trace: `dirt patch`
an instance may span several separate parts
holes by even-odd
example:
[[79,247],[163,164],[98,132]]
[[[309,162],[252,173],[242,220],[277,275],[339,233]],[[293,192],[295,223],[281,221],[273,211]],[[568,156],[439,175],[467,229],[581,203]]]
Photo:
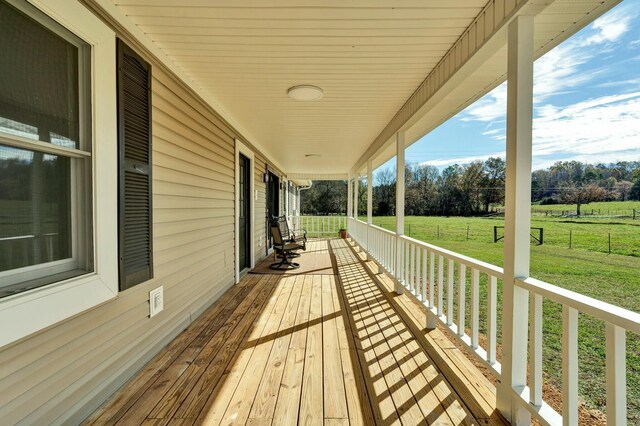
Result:
[[[495,385],[497,384],[497,380],[484,364],[477,359],[469,350],[467,346],[461,343],[457,338],[449,329],[438,323],[438,328],[445,333],[451,342],[459,349],[463,352],[472,363],[489,381]],[[606,426],[606,417],[604,413],[598,410],[588,408],[584,403],[580,402],[578,410],[579,420],[580,425]],[[563,400],[561,391],[557,388],[548,382],[546,377],[542,377],[545,382],[543,385],[543,397],[546,403],[561,414]],[[486,347],[486,337],[483,335],[479,335],[480,346]],[[501,348],[499,345],[496,350],[496,358],[501,361]],[[532,418],[532,424],[536,425],[541,424]]]

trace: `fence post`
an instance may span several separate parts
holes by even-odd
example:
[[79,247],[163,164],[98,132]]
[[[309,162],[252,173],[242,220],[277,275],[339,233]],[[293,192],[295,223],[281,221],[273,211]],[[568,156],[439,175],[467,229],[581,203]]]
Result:
[[469,226],[468,224],[467,229],[466,239],[468,242],[469,238]]
[[570,250],[572,247],[572,230],[570,229],[569,247]]

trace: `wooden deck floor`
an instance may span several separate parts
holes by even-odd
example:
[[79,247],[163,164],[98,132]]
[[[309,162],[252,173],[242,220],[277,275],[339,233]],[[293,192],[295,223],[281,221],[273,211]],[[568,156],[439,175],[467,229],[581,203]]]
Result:
[[[418,327],[420,312],[400,296],[395,297],[385,288],[389,284],[374,277],[361,257],[346,240],[317,241],[312,249],[325,250],[329,244],[339,275],[247,275],[155,358],[88,420],[86,424],[171,424],[252,425],[445,424],[501,424],[501,419],[495,412],[495,392],[477,370],[472,371],[458,355],[452,355],[456,350],[438,331],[428,332]],[[451,383],[458,384],[456,391],[428,355],[447,365],[443,370],[456,375]]]

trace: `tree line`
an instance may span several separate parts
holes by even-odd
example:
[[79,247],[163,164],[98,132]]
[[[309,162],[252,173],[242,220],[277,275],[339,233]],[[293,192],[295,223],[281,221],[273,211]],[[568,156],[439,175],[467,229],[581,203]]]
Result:
[[[463,165],[454,164],[441,170],[434,166],[423,164],[407,164],[405,170],[405,214],[420,216],[470,216],[488,214],[495,207],[504,204],[506,168],[505,161],[497,156],[483,161],[476,161]],[[578,216],[582,205],[597,201],[630,200],[640,200],[640,162],[621,162],[606,164],[590,164],[577,161],[560,161],[545,169],[537,170],[532,173],[532,202],[543,204],[575,204]],[[302,194],[301,207],[302,214],[345,214],[347,202],[346,181],[319,181]],[[378,216],[395,215],[395,187],[396,177],[394,168],[378,170],[374,175],[373,200],[373,215]],[[367,179],[360,179],[358,210],[360,214],[366,214]]]

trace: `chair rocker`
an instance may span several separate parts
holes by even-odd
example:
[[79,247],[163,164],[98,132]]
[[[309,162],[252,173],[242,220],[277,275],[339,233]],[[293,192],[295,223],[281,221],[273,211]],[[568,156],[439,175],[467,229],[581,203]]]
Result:
[[[300,244],[302,250],[306,251],[306,243],[307,241],[306,230],[301,230],[302,234],[298,235],[290,229],[286,216],[274,216],[272,219],[273,222],[278,224],[284,242],[295,243]],[[293,252],[288,257],[299,257],[301,254]]]
[[301,266],[297,263],[289,261],[293,257],[295,250],[303,249],[303,245],[295,242],[291,242],[284,239],[279,224],[279,222],[273,221],[270,226],[271,233],[273,240],[274,251],[280,254],[281,258],[280,262],[275,262],[270,265],[270,269],[277,270],[289,270],[296,269]]

